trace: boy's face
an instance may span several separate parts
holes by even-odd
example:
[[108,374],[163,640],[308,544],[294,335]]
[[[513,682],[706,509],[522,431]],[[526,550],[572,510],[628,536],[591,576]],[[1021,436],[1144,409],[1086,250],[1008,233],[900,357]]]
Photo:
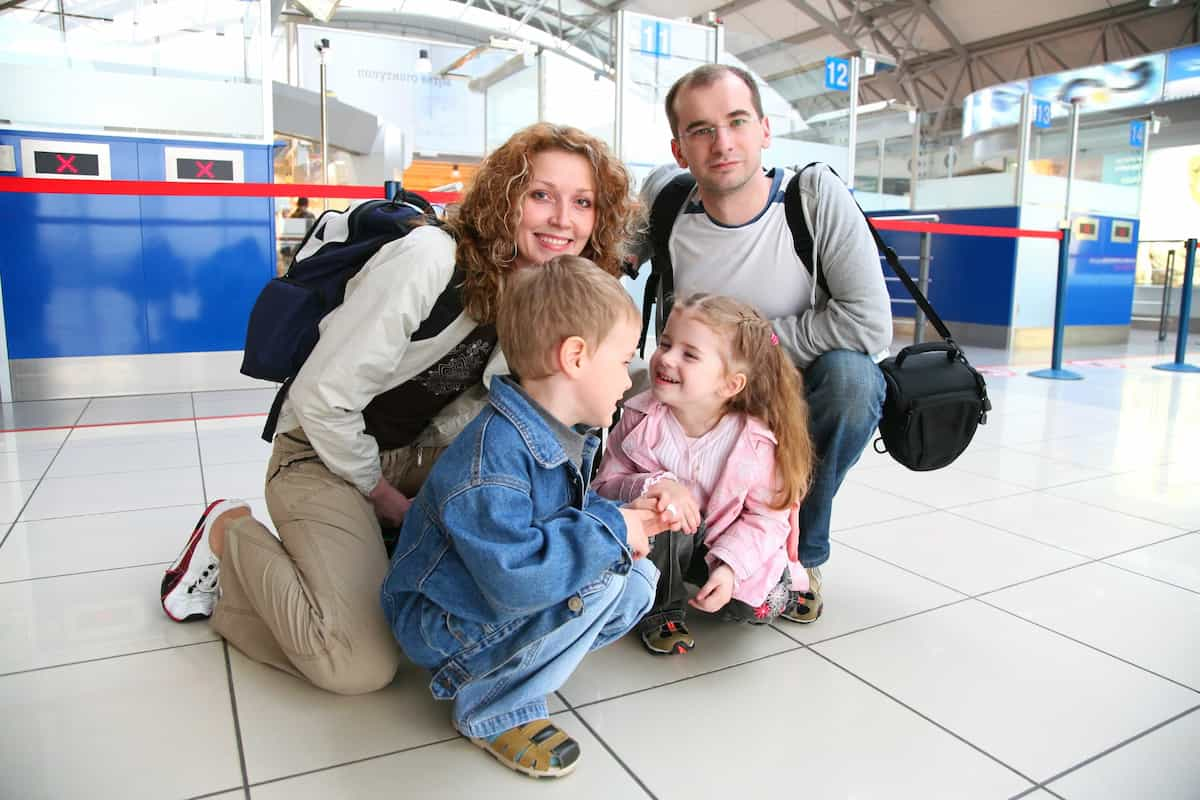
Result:
[[580,375],[579,408],[580,418],[577,422],[600,427],[606,427],[611,424],[617,404],[632,384],[629,374],[629,365],[634,357],[640,332],[640,322],[627,316],[605,336],[594,353],[588,360]]

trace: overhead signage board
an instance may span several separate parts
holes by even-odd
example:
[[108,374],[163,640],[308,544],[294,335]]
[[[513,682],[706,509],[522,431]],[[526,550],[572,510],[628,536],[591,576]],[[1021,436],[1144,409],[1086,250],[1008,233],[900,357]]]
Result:
[[1173,100],[1196,96],[1200,96],[1200,44],[1168,52],[1163,95],[1163,100]]

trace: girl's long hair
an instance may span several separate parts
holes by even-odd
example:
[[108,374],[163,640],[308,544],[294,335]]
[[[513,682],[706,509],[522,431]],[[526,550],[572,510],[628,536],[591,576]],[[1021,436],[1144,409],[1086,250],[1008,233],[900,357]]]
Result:
[[531,179],[531,158],[539,153],[554,150],[581,155],[590,163],[595,186],[595,226],[581,254],[610,274],[619,277],[625,250],[641,226],[640,206],[632,194],[628,171],[603,142],[577,128],[540,122],[519,131],[485,158],[461,204],[449,215],[448,226],[457,239],[457,262],[465,269],[464,308],[477,322],[494,322],[504,274],[512,267],[516,255],[515,234],[522,217],[523,200]]
[[725,368],[730,372],[742,372],[746,377],[746,386],[729,401],[729,409],[757,417],[770,429],[777,439],[776,462],[780,483],[774,508],[783,509],[797,503],[805,496],[811,479],[815,455],[808,428],[808,408],[801,375],[787,353],[780,345],[769,322],[754,307],[726,296],[698,293],[677,304],[673,313],[682,312],[694,316],[729,344]]

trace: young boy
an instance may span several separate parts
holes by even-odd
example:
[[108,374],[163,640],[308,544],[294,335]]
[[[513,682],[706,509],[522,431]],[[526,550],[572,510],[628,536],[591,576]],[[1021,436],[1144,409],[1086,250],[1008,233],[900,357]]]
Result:
[[631,630],[653,603],[659,571],[646,559],[648,537],[673,526],[650,509],[620,506],[585,489],[599,441],[579,430],[610,424],[618,401],[631,384],[627,372],[639,335],[640,315],[620,283],[584,258],[566,256],[509,275],[497,321],[498,339],[513,375],[492,380],[488,405],[440,457],[407,514],[382,592],[383,608],[397,640],[411,660],[433,671],[431,690],[438,699],[454,699],[454,727],[511,769],[536,777],[565,775],[576,768],[579,745],[549,721],[545,695],[561,687],[589,651],[606,645]]

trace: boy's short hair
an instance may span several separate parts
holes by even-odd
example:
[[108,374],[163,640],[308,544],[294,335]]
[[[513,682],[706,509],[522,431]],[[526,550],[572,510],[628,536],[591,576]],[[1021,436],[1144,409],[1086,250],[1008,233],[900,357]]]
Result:
[[603,271],[591,260],[577,256],[556,256],[542,266],[519,269],[509,275],[504,288],[496,323],[499,343],[511,371],[520,378],[533,379],[548,377],[559,371],[556,361],[558,347],[570,336],[580,336],[593,354],[608,334],[625,319],[640,322],[640,315],[632,298],[616,278]]

